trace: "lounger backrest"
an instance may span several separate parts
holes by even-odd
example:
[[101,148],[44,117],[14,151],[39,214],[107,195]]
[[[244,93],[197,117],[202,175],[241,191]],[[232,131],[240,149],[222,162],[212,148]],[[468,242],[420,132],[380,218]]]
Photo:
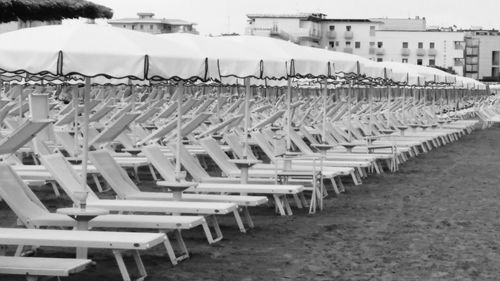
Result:
[[56,142],[61,145],[70,155],[74,155],[76,151],[74,145],[75,145],[74,138],[66,131],[54,131]]
[[275,157],[276,151],[275,153],[274,148],[263,133],[256,131],[255,131],[251,133],[252,138],[258,145],[263,151],[266,155],[272,161],[276,161]]
[[44,120],[32,121],[28,120],[25,122],[6,137],[0,140],[0,154],[9,154],[14,153],[20,148],[32,140],[35,135],[43,129],[50,124],[50,120]]
[[290,138],[292,141],[302,153],[306,153],[307,154],[313,153],[312,149],[305,143],[303,139],[296,131],[292,129],[289,133],[290,134]]
[[[184,137],[191,133],[193,131],[197,128],[206,120],[213,114],[209,113],[201,113],[188,122],[188,123],[181,127],[181,136]],[[177,131],[174,131],[174,134],[172,134],[165,140],[170,139],[171,139],[175,136],[176,136]]]
[[147,158],[154,167],[160,174],[163,179],[169,181],[176,181],[175,176],[175,168],[166,155],[162,151],[159,146],[155,145],[151,145],[142,148],[142,152],[145,154]]
[[[180,153],[181,163],[191,176],[197,181],[201,181],[205,178],[211,177],[210,176],[207,171],[203,169],[203,168],[195,157],[189,153],[187,149],[181,144],[179,151]],[[174,157],[177,150],[177,146],[172,143],[167,144],[170,151],[174,152]]]
[[38,156],[45,155],[49,155],[53,153],[53,152],[49,147],[43,140],[35,139],[33,141],[33,145],[34,151]]
[[[243,158],[243,150],[244,144],[243,146],[243,141],[239,136],[234,133],[229,133],[231,134],[226,134],[224,135],[224,139],[231,149],[236,155],[239,158]],[[247,157],[250,159],[257,160],[250,147],[249,145],[247,148]]]
[[9,112],[15,105],[15,103],[11,103],[4,105],[0,110],[0,124],[3,123],[4,118],[5,119]]
[[284,110],[280,110],[267,118],[263,120],[251,128],[253,129],[251,130],[260,129],[264,127],[269,124],[271,124],[278,120],[278,119],[282,117],[285,112]]
[[200,144],[202,145],[209,155],[216,163],[226,175],[231,175],[231,174],[239,172],[239,170],[235,164],[230,162],[230,158],[228,156],[221,148],[217,142],[211,137],[208,137],[200,140]]
[[89,122],[99,122],[100,120],[114,109],[115,108],[111,105],[112,101],[108,101],[105,105],[101,107],[89,118]]
[[95,151],[89,152],[89,158],[92,163],[97,169],[107,182],[110,186],[117,194],[120,198],[124,198],[128,195],[138,192],[139,190],[138,188],[128,175],[123,169],[113,158],[106,150]]
[[165,125],[164,125],[153,132],[145,138],[144,139],[140,141],[140,143],[145,144],[155,141],[163,137],[174,130],[177,126],[177,120],[173,120]]
[[84,189],[82,186],[82,181],[81,177],[73,168],[70,163],[66,160],[62,154],[52,154],[50,155],[44,155],[40,157],[41,162],[47,169],[52,176],[71,199],[75,203],[79,203],[78,199],[75,196],[75,192],[87,191],[89,194],[87,199],[98,199],[98,198],[88,185]]
[[133,120],[139,116],[139,113],[126,113],[114,121],[107,125],[105,129],[98,134],[89,144],[91,146],[104,143],[108,143],[114,140],[117,136],[123,132]]
[[48,212],[48,211],[28,187],[16,173],[10,165],[4,164],[0,164],[0,196],[15,213],[24,225],[28,226],[30,218]]

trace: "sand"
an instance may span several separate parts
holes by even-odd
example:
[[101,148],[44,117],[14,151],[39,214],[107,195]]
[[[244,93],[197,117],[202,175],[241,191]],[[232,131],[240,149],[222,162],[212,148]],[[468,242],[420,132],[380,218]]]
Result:
[[[252,213],[257,227],[246,234],[239,233],[230,217],[221,219],[224,240],[213,246],[207,245],[200,229],[185,232],[184,236],[192,257],[174,267],[169,262],[160,248],[142,254],[151,281],[184,280],[420,280],[500,280],[500,127],[475,132],[455,143],[437,149],[413,159],[403,165],[398,173],[371,176],[360,186],[347,186],[348,192],[337,197],[331,197],[326,200],[326,210],[315,215],[307,215],[305,210],[294,209],[295,213],[293,217],[277,217],[271,208],[264,207],[253,209]],[[74,281],[93,280],[122,280],[111,253],[91,251],[90,256],[97,262],[96,266],[82,273],[66,279]],[[67,200],[55,199],[48,189],[36,191],[47,205],[53,208],[68,204]],[[15,217],[4,203],[0,203],[0,226],[15,226]],[[42,255],[71,257],[71,251],[51,248],[42,250]],[[0,280],[25,280],[20,277],[0,276]]]

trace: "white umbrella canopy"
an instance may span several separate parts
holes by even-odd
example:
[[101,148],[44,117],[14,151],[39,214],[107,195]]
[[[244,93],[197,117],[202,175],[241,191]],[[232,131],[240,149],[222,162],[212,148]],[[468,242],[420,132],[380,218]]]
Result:
[[378,62],[378,64],[389,70],[387,73],[388,77],[387,78],[397,83],[403,83],[410,86],[424,86],[426,81],[426,77],[420,74],[412,67],[408,64],[396,62]]
[[263,78],[280,79],[285,79],[288,75],[286,65],[287,62],[285,58],[262,48],[257,49],[227,37],[211,37],[188,34],[176,33],[174,34],[164,34],[156,36],[168,42],[180,42],[180,44],[196,49],[198,53],[206,57],[208,68],[208,73],[207,78],[212,78],[219,81],[223,77],[250,78],[265,79]]
[[188,79],[205,78],[206,70],[205,57],[196,55],[193,50],[174,42],[167,44],[150,34],[118,28],[96,25],[55,25],[24,29],[0,35],[0,71],[45,75],[46,74],[64,76],[78,74],[87,77],[102,76],[112,78],[130,78],[142,80],[152,77],[159,79],[169,79],[173,78]]

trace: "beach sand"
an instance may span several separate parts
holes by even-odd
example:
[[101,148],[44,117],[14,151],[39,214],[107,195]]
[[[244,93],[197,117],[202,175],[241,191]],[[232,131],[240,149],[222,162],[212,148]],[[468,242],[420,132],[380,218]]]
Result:
[[[191,258],[173,267],[160,247],[142,254],[151,281],[216,280],[400,280],[500,280],[500,127],[494,127],[483,131],[479,130],[455,143],[437,149],[413,159],[403,165],[398,172],[371,176],[360,186],[347,186],[347,192],[337,197],[330,196],[326,201],[326,209],[315,215],[306,215],[307,211],[294,209],[294,217],[277,217],[269,206],[251,209],[256,227],[245,234],[240,233],[230,217],[221,219],[224,240],[214,245],[207,245],[201,230],[197,229],[184,232],[185,241],[190,250]],[[97,266],[64,280],[78,281],[99,280],[122,280],[110,251],[91,251],[89,256],[97,262]],[[55,199],[49,188],[35,191],[51,209],[70,204],[68,200]],[[0,226],[5,227],[14,227],[16,218],[3,201],[0,205]],[[46,247],[41,253],[50,256],[72,257],[72,251]],[[26,280],[22,277],[0,276],[0,280]],[[126,255],[127,259],[133,269],[131,255]]]

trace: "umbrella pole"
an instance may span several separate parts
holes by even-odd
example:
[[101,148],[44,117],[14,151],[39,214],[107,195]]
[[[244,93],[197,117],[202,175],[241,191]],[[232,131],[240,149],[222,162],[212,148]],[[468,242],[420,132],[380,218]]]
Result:
[[78,88],[72,88],[72,93],[71,91],[73,106],[75,111],[74,116],[74,153],[73,157],[77,157],[78,155],[79,142],[78,141],[78,109],[79,105],[78,98]]
[[83,148],[82,171],[82,182],[83,190],[87,190],[87,166],[88,158],[89,144],[88,146],[89,140],[89,108],[90,98],[91,82],[89,77],[85,77],[84,98],[84,119],[83,134],[84,132],[83,141],[84,145]]
[[402,121],[403,126],[405,123],[405,105],[406,99],[405,101],[406,92],[406,88],[403,86],[401,90],[402,96],[402,117],[401,115]]
[[246,78],[244,79],[245,91],[245,105],[244,112],[245,116],[244,127],[244,142],[243,153],[242,155],[243,159],[247,159],[248,155],[247,156],[248,142],[248,137],[250,122],[250,118],[249,103],[251,96],[250,82],[250,78]]
[[292,96],[291,90],[292,92],[291,85],[291,78],[288,78],[287,85],[286,99],[287,107],[287,113],[286,136],[286,147],[287,151],[291,151],[291,138],[290,140],[291,124],[291,94]]
[[182,81],[178,84],[177,105],[177,146],[176,155],[175,176],[177,181],[180,182],[181,180],[181,173],[180,148],[182,144],[182,131],[181,126],[182,122],[181,118],[182,108],[182,102],[184,91],[184,85]]
[[370,88],[367,93],[368,93],[369,97],[368,96],[369,100],[369,135],[371,136],[375,135],[373,133],[373,97],[374,93]]
[[328,91],[327,84],[327,79],[324,79],[323,90],[322,88],[323,100],[323,118],[322,137],[322,143],[324,144],[328,143],[326,141],[326,132],[327,114],[327,104],[326,106],[327,100],[327,89]]
[[351,83],[348,88],[347,95],[348,113],[348,142],[351,142],[352,140],[352,132],[351,113],[351,92],[353,89],[353,87]]
[[388,86],[387,91],[387,98],[388,96],[387,104],[387,128],[390,128],[390,117],[391,101],[391,88],[392,87]]

